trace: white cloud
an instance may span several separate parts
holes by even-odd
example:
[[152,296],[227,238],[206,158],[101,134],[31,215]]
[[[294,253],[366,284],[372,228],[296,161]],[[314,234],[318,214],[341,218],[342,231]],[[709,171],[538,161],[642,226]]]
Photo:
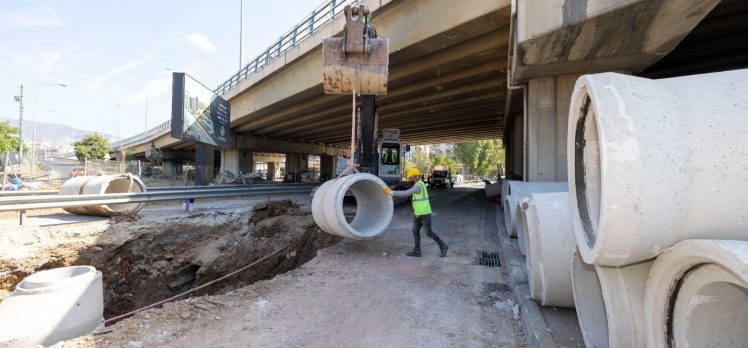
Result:
[[0,11],[0,23],[7,26],[26,27],[34,27],[59,26],[64,24],[57,14],[56,10],[48,5],[44,5],[41,11],[35,10],[2,11]]
[[146,64],[152,60],[156,58],[156,55],[149,53],[132,61],[126,64],[109,70],[93,78],[92,82],[88,85],[86,89],[90,91],[95,89],[105,82],[120,75],[125,72],[133,70]]
[[185,36],[188,41],[199,48],[207,52],[215,52],[216,48],[215,47],[208,37],[196,32]]

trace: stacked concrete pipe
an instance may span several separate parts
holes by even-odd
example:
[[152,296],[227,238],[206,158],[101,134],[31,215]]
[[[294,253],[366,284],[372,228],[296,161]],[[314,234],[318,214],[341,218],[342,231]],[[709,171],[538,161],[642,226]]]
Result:
[[504,222],[508,235],[513,237],[517,235],[517,222],[516,218],[519,205],[523,198],[527,198],[531,193],[550,192],[561,192],[568,191],[568,186],[567,182],[529,182],[513,181],[509,180],[507,185],[508,189],[503,198]]
[[576,248],[576,244],[571,228],[571,217],[569,211],[569,201],[567,192],[556,193],[532,193],[528,201],[523,208],[525,212],[527,236],[525,244],[527,248],[526,261],[528,272],[528,282],[532,298],[538,300],[543,306],[574,307],[571,276],[571,261]]
[[[326,182],[315,192],[312,202],[312,209],[313,217],[318,226],[325,232],[343,237],[355,239],[368,239],[376,237],[388,227],[392,219],[394,209],[392,197],[384,194],[385,183],[379,177],[369,174],[354,174]],[[349,190],[356,199],[356,214],[352,221],[348,224],[343,209],[343,199]]]
[[748,216],[745,212],[745,204],[748,200],[748,123],[746,117],[748,110],[748,69],[728,72],[655,80],[610,73],[583,76],[578,79],[571,99],[567,146],[569,184],[574,230],[581,255],[586,263],[608,266],[621,266],[654,258],[663,250],[685,239],[745,239]]
[[745,347],[748,343],[748,242],[724,240],[688,240],[679,243],[658,256],[651,271],[647,285],[644,303],[644,314],[648,347],[681,347],[685,346],[698,347],[718,346],[725,347]]
[[0,305],[0,347],[30,347],[38,345],[50,346],[58,342],[89,334],[103,325],[103,296],[102,273],[90,266],[73,266],[42,271],[29,276],[19,283],[14,291]]
[[643,305],[646,282],[653,262],[649,261],[622,267],[609,267],[585,264],[578,252],[574,254],[571,264],[571,272],[573,296],[578,318],[585,342],[587,347],[644,347],[645,339]]
[[517,215],[515,219],[517,226],[515,227],[517,232],[517,239],[520,252],[521,255],[526,256],[529,242],[528,239],[527,212],[528,207],[529,208],[531,200],[529,196],[521,199],[518,203]]
[[[127,193],[135,193],[146,192],[146,186],[139,178],[130,174],[124,174],[122,175],[90,176],[81,176],[72,178],[66,181],[60,188],[59,195],[77,195],[100,194]],[[143,207],[144,203],[120,203],[122,204],[97,205],[63,208],[68,212],[80,215],[117,216],[124,215],[131,215],[136,213]]]

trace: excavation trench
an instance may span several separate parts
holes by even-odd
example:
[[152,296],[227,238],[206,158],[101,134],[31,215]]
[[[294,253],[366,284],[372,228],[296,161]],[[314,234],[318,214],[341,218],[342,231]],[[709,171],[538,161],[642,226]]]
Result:
[[[49,252],[37,261],[27,260],[14,265],[11,260],[0,260],[0,289],[11,291],[25,276],[40,270],[70,265],[91,265],[103,272],[105,312],[105,318],[128,312],[186,291],[236,270],[286,246],[284,251],[235,276],[195,292],[187,296],[198,296],[229,291],[294,269],[315,257],[319,249],[335,244],[340,238],[323,232],[316,226],[309,211],[301,209],[288,200],[255,206],[253,214],[209,212],[170,218],[125,242],[113,245],[103,244],[90,245],[71,254]],[[112,223],[111,230],[119,224],[128,224],[130,220]]]

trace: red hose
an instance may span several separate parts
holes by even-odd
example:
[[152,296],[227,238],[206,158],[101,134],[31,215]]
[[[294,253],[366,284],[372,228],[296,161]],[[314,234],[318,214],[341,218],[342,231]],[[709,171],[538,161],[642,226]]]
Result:
[[144,307],[139,308],[134,310],[105,320],[105,324],[110,324],[129,317],[144,310],[160,306],[166,303],[187,295],[191,293],[211,285],[228,278],[256,265],[279,253],[290,245],[286,245],[255,261],[250,264],[230,273],[201,285],[193,288],[185,292],[160,301]]

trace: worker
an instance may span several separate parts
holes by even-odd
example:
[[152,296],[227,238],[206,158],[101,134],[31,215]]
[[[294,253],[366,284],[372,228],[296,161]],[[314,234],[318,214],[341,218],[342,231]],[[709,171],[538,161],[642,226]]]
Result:
[[425,227],[427,236],[431,238],[439,245],[440,251],[440,257],[445,257],[447,253],[448,247],[432,229],[431,208],[429,200],[429,196],[426,185],[421,179],[421,173],[419,169],[415,168],[409,168],[406,172],[407,179],[415,184],[412,188],[404,191],[393,191],[388,188],[384,188],[384,193],[388,195],[392,195],[396,197],[403,197],[412,196],[412,204],[414,212],[414,221],[412,233],[413,233],[415,245],[413,250],[405,255],[415,257],[421,257],[420,242],[420,231],[421,227]]

